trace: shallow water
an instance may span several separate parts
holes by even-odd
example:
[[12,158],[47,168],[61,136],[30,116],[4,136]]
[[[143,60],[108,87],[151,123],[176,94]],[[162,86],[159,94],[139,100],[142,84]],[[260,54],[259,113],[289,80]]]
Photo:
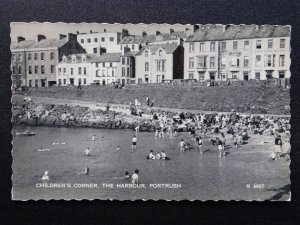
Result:
[[[171,138],[167,135],[161,140],[155,138],[153,133],[143,132],[137,135],[138,141],[137,150],[131,152],[131,140],[134,132],[129,130],[112,130],[104,129],[31,127],[38,134],[32,137],[18,136],[14,135],[13,146],[13,199],[22,200],[35,199],[160,199],[179,200],[183,199],[216,200],[263,200],[271,198],[280,192],[280,188],[290,184],[289,173],[289,161],[282,159],[272,162],[268,158],[272,150],[273,137],[264,137],[272,142],[268,144],[262,144],[261,137],[253,136],[247,145],[241,147],[236,150],[228,149],[230,154],[225,157],[219,158],[217,148],[210,145],[208,140],[204,140],[204,155],[196,151],[180,152],[178,144],[181,139],[192,142],[186,133],[181,133],[176,137]],[[139,169],[139,182],[145,184],[146,188],[133,189],[127,188],[116,188],[116,184],[131,182],[114,178],[124,176],[125,171],[133,172],[135,169]],[[166,161],[147,161],[146,157],[152,148],[155,152],[164,150],[172,160]],[[49,171],[50,180],[47,184],[60,183],[65,184],[65,188],[46,188],[36,186],[43,184],[41,178],[45,170]],[[181,188],[168,189],[164,188],[150,188],[150,184],[180,184]],[[97,188],[75,188],[74,184],[97,184]],[[83,171],[85,167],[90,167],[90,175],[77,174]],[[84,150],[89,146],[91,150],[91,157],[84,156]],[[12,132],[23,131],[25,127],[16,127]],[[115,188],[103,188],[104,184],[113,184]],[[94,133],[96,137],[96,142],[88,141]],[[36,151],[42,147],[51,151],[43,152]],[[259,188],[252,188],[256,184],[264,184]],[[115,150],[117,146],[121,146],[121,150]],[[251,188],[246,188],[249,183]],[[52,143],[61,143],[56,145]],[[67,187],[69,183],[71,187]]]

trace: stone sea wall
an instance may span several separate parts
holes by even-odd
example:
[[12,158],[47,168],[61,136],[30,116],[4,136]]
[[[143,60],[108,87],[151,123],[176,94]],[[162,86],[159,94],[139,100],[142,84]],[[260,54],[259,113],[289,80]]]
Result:
[[28,102],[30,103],[15,104],[13,105],[12,116],[12,121],[13,125],[42,126],[47,126],[82,127],[97,128],[120,129],[133,129],[137,126],[140,126],[140,131],[153,131],[159,127],[159,122],[148,117],[148,118],[130,115],[125,113],[96,109],[91,109],[87,107],[64,105],[57,105],[49,104]]

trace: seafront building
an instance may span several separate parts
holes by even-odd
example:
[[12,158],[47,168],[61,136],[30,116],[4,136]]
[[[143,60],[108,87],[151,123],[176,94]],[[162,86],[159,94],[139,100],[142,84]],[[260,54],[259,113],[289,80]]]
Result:
[[[22,83],[21,85],[29,87],[41,87],[50,86],[56,84],[56,66],[61,59],[63,55],[86,52],[77,41],[76,36],[77,35],[71,34],[66,35],[59,35],[60,38],[48,39],[43,35],[38,35],[36,41],[32,40],[27,41],[21,37],[19,38],[17,43],[12,43],[11,47],[12,55],[12,69],[13,75],[17,67],[20,71],[16,71],[21,74],[22,79]],[[22,63],[22,67],[20,67],[20,63]]]
[[107,33],[105,28],[103,32],[96,32],[90,31],[90,33],[79,33],[77,36],[77,40],[80,44],[86,51],[87,53],[92,54],[100,54],[100,48],[105,48],[107,53],[113,53],[120,52],[120,48],[119,44],[120,40],[122,37],[122,33],[118,32],[108,32]]
[[184,79],[211,80],[250,80],[255,79],[260,80],[264,80],[272,78],[290,78],[290,30],[290,26],[270,26],[266,25],[262,26],[252,25],[207,25],[201,27],[184,42]]
[[147,45],[142,48],[135,56],[136,62],[136,83],[140,84],[143,83],[160,83],[164,80],[183,79],[183,52],[184,54],[183,46],[174,43],[172,44],[165,44]]

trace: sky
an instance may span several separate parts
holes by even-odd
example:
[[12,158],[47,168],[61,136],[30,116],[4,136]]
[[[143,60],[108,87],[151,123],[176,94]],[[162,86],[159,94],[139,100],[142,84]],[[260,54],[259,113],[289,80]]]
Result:
[[192,28],[192,25],[186,25],[176,24],[172,25],[164,24],[111,24],[85,23],[41,23],[35,22],[29,23],[15,22],[11,24],[11,40],[16,41],[18,36],[22,36],[27,40],[37,40],[37,35],[42,34],[49,38],[58,38],[59,34],[76,33],[78,30],[80,33],[84,32],[88,33],[91,29],[94,32],[103,32],[104,28],[108,32],[121,32],[122,29],[127,29],[129,32],[129,34],[136,35],[141,35],[144,30],[149,34],[153,34],[157,31],[164,33],[169,32],[171,28],[177,31],[183,31],[187,28]]

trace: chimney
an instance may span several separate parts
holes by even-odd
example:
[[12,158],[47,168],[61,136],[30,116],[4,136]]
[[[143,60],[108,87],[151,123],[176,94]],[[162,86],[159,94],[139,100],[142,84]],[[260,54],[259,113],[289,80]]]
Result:
[[144,30],[142,33],[143,38],[144,37],[148,36],[147,35],[147,34]]
[[103,55],[101,54],[106,53],[106,49],[102,47],[100,47],[99,51],[99,55]]
[[255,25],[255,31],[257,32],[259,30],[260,26],[259,25]]
[[80,33],[78,30],[77,32],[76,32],[78,36]]
[[37,36],[38,42],[39,42],[44,39],[46,39],[46,36],[40,34]]
[[91,35],[93,32],[91,29],[90,31]]
[[162,33],[160,31],[156,31],[156,36],[158,36]]
[[193,28],[193,32],[194,32],[200,29],[200,26],[198,25],[194,25]]
[[59,40],[61,40],[67,36],[63,34],[59,34]]
[[189,28],[185,28],[185,32],[188,32],[190,29]]
[[174,31],[174,29],[170,29],[169,34],[171,35]]
[[122,38],[129,35],[129,34],[128,30],[124,29],[122,29]]
[[123,55],[124,55],[128,52],[130,52],[130,48],[125,46],[124,45],[123,51]]
[[68,33],[68,41],[72,40],[77,41],[77,35],[72,33]]
[[106,33],[106,29],[104,28],[103,32]]
[[223,25],[222,28],[222,32],[224,32],[231,26],[229,25]]
[[17,40],[18,43],[25,40],[25,38],[21,36],[19,36],[18,35]]

